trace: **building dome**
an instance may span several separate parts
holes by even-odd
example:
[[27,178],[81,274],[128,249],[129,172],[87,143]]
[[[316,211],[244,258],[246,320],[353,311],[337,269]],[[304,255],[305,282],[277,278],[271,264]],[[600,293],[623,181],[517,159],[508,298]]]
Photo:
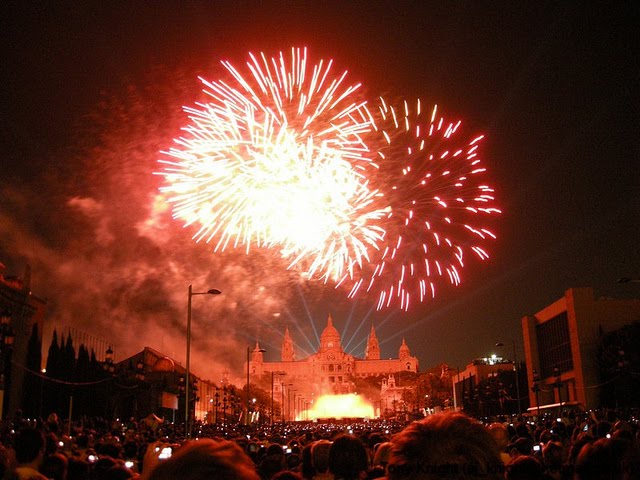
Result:
[[406,359],[410,357],[411,356],[409,347],[406,343],[405,339],[403,336],[401,347],[400,345],[399,352],[399,358],[402,359]]
[[327,321],[327,325],[323,331],[320,338],[320,342],[321,350],[332,349],[336,348],[339,349],[341,348],[341,337],[337,329],[334,327],[331,314],[329,315]]
[[156,361],[152,368],[152,371],[157,372],[175,372],[175,364],[173,360],[167,357],[163,357]]

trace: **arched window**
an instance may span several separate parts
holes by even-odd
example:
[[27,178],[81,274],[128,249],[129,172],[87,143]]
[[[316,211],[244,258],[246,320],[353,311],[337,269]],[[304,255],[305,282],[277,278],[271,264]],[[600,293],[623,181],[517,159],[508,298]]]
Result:
[[411,365],[408,361],[406,364],[407,370],[411,370]]

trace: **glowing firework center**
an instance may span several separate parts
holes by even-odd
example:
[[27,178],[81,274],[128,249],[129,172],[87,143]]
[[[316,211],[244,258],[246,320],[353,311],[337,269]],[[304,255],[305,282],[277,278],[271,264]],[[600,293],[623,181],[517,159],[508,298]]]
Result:
[[161,190],[173,207],[173,217],[196,229],[193,239],[213,243],[215,252],[229,247],[243,247],[248,254],[251,246],[272,248],[304,277],[334,282],[351,296],[370,295],[377,298],[377,309],[396,307],[405,310],[434,298],[438,285],[459,285],[467,257],[487,261],[491,244],[496,238],[491,224],[500,211],[495,205],[495,193],[488,181],[479,151],[483,135],[466,136],[459,121],[450,122],[438,115],[437,105],[429,112],[424,110],[420,101],[393,106],[380,99],[374,116],[360,93],[361,84],[346,83],[347,70],[335,75],[331,61],[308,62],[306,49],[293,49],[290,57],[251,54],[243,73],[228,62],[222,62],[229,79],[216,81],[201,80],[210,101],[185,108],[191,122],[162,160],[165,183]]
[[213,242],[215,251],[223,250],[228,246],[243,246],[248,253],[250,246],[277,247],[283,256],[309,276],[337,280],[369,260],[369,253],[385,233],[377,223],[385,213],[371,208],[376,191],[369,191],[367,172],[373,168],[363,137],[374,129],[365,101],[358,97],[359,84],[345,84],[346,71],[336,76],[332,70],[332,61],[308,65],[306,49],[292,49],[290,60],[282,54],[272,58],[250,55],[247,73],[243,74],[228,62],[221,62],[233,79],[209,82],[201,78],[210,102],[184,108],[190,119],[182,137],[175,140],[176,146],[163,153],[167,158],[159,161],[166,166],[159,174],[165,177],[166,183],[161,189],[173,207],[173,217],[198,228],[192,237],[197,241]]
[[[396,387],[395,377],[401,372],[418,372],[418,359],[411,355],[409,347],[403,339],[399,348],[397,358],[381,359],[379,343],[373,325],[368,339],[364,359],[357,358],[343,350],[340,334],[333,324],[333,317],[329,314],[326,326],[321,335],[319,348],[317,352],[299,360],[296,359],[294,344],[288,329],[284,332],[280,362],[266,362],[258,343],[250,360],[249,369],[257,384],[266,390],[272,389],[274,404],[278,406],[284,420],[309,420],[321,418],[370,418],[379,415],[379,411],[393,402],[401,400],[401,392],[386,388],[390,384]],[[399,398],[391,398],[392,393]]]

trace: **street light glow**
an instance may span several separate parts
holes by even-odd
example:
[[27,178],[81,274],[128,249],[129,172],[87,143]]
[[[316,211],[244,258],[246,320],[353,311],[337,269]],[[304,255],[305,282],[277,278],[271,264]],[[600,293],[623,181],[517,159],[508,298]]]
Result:
[[189,396],[190,390],[190,358],[191,336],[191,317],[192,315],[191,300],[194,295],[217,295],[223,293],[217,289],[210,289],[205,292],[193,292],[192,285],[189,284],[188,291],[187,328],[186,337],[187,342],[186,349],[185,399],[185,426],[186,434],[189,438],[191,434],[190,427],[190,400]]

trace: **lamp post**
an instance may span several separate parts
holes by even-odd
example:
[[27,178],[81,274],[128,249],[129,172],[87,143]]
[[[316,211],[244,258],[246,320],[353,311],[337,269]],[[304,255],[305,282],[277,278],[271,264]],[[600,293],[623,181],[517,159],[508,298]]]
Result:
[[538,422],[540,421],[540,414],[539,393],[540,389],[539,382],[540,378],[538,372],[534,368],[533,373],[533,384],[531,388],[535,395],[536,401],[537,412]]
[[0,316],[0,418],[4,418],[4,397],[7,363],[8,353],[12,347],[15,337],[15,333],[10,325],[11,319],[11,313],[6,308]]
[[559,413],[559,417],[563,416],[562,415],[562,400],[561,389],[563,385],[561,377],[561,373],[558,367],[554,367],[553,371],[555,379],[554,386],[558,391]]
[[191,338],[191,327],[192,305],[192,297],[196,295],[217,295],[223,293],[219,290],[215,289],[210,289],[205,292],[193,292],[192,285],[189,285],[188,290],[187,328],[186,339],[186,367],[185,390],[185,424],[186,436],[190,437],[191,433],[190,424],[190,400],[189,396],[190,390],[190,360]]
[[[517,401],[517,409],[518,415],[521,415],[521,401],[520,397],[519,378],[519,373],[517,363],[516,351],[516,347],[515,340],[512,339],[513,353],[513,361],[515,376],[516,389]],[[497,347],[504,347],[504,343],[499,342],[494,345]]]
[[[294,396],[294,402],[295,400],[295,395],[297,391],[296,389],[289,389],[288,392],[288,400],[287,398],[288,406],[288,412],[289,422],[292,422],[293,416],[292,418],[291,409],[292,405],[291,404],[291,393],[293,390]],[[288,384],[292,386],[294,384]]]
[[274,411],[274,377],[275,375],[279,376],[286,375],[286,372],[278,371],[272,371],[271,374],[271,402],[270,421],[270,425],[273,425]]
[[282,426],[284,429],[285,419],[285,396],[284,389],[285,385],[281,380],[280,384],[281,394],[281,420]]
[[218,419],[218,411],[220,403],[219,400],[220,395],[219,397],[218,387],[216,385],[215,389],[214,402],[213,401],[214,407],[214,416],[213,414],[214,419],[214,423],[217,427]]
[[[246,425],[250,425],[250,417],[249,419],[250,411],[250,399],[251,401],[250,392],[250,346],[247,346],[247,367],[246,400]],[[267,352],[265,349],[258,348],[254,351],[261,353]]]
[[136,388],[134,395],[134,410],[136,418],[139,418],[138,410],[140,402],[145,400],[140,398],[140,388],[144,383],[145,380],[144,363],[140,358],[135,367],[135,372],[134,377],[137,383]]
[[[107,375],[113,379],[115,375],[115,371],[114,358],[113,359],[114,352],[111,346],[109,345],[105,353],[105,359],[102,367],[104,371]],[[113,402],[114,404],[114,413],[115,411],[116,400],[113,398],[115,394],[114,393],[115,388],[114,381],[108,382],[108,389],[106,401],[106,415],[109,420],[110,417],[110,403]],[[70,404],[70,408],[71,410],[72,399],[71,395]]]
[[226,426],[226,413],[228,398],[227,394],[226,385],[223,388],[223,426]]
[[[452,381],[453,406],[454,411],[458,411],[458,402],[457,395],[456,386],[459,381],[459,368],[456,367],[455,370],[456,370],[456,374],[455,378],[450,374]],[[449,373],[452,369],[453,368],[449,368]]]

